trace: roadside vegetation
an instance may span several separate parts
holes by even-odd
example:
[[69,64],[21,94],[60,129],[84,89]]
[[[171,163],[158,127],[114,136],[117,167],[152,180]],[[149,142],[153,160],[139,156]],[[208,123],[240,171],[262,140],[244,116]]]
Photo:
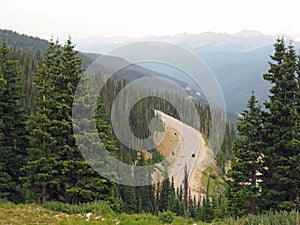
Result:
[[186,218],[176,216],[169,211],[153,215],[148,213],[134,214],[129,215],[124,213],[116,215],[106,202],[97,202],[78,205],[76,206],[54,202],[50,202],[43,206],[35,204],[15,204],[6,202],[2,202],[0,205],[0,225],[9,224],[18,225],[37,224],[60,225],[90,225],[94,224],[109,225],[129,225],[133,224],[140,225],[161,225],[165,224],[180,225],[190,224],[193,225],[206,225],[210,224],[215,225],[278,225],[297,225],[300,223],[299,218],[299,213],[295,211],[287,212],[276,212],[268,211],[267,213],[259,215],[249,215],[246,217],[235,219],[231,217],[225,218],[221,221],[213,221],[210,223],[201,222]]

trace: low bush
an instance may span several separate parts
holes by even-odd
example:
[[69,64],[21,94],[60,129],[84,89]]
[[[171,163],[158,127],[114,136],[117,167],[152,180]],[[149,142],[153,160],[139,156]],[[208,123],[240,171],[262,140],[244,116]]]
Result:
[[300,221],[299,222],[299,218],[297,223],[297,219],[298,217],[296,211],[286,212],[285,211],[281,212],[274,212],[270,211],[266,213],[258,216],[256,215],[249,215],[247,216],[245,221],[245,225],[254,225],[258,224],[271,225],[283,225],[281,224],[288,225],[298,225]]
[[236,220],[232,218],[227,218],[221,221],[213,223],[213,224],[220,225],[235,225],[239,224],[248,225],[299,225],[300,223],[298,212],[294,211],[288,212],[284,211],[278,212],[269,211],[259,215],[249,215],[246,217],[240,218]]
[[69,214],[82,214],[91,213],[99,215],[103,215],[107,216],[108,215],[112,215],[114,216],[115,214],[107,202],[103,201],[97,201],[89,203],[84,203],[76,205],[68,204],[60,202],[55,202],[51,201],[53,202],[47,202],[43,205],[42,205],[44,208],[52,210],[56,212],[61,212]]
[[164,212],[160,212],[158,215],[160,221],[164,223],[170,223],[168,224],[172,223],[175,216],[175,213],[174,213],[170,211],[166,211]]

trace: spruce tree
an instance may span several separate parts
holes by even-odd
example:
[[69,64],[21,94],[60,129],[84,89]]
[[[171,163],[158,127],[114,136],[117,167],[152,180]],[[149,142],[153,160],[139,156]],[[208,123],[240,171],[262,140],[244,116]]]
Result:
[[188,204],[188,192],[189,188],[188,185],[188,178],[189,180],[187,166],[185,166],[184,171],[183,190],[183,202],[186,213],[187,212],[189,211]]
[[248,109],[241,112],[239,120],[236,124],[239,136],[235,141],[233,146],[234,156],[231,162],[231,168],[228,173],[228,185],[227,189],[228,205],[232,215],[236,217],[251,213],[256,213],[257,205],[257,201],[259,194],[258,179],[260,168],[260,159],[262,152],[262,125],[261,108],[259,105],[253,92],[248,102]]
[[208,196],[203,199],[203,212],[201,220],[207,222],[211,222],[213,220],[214,216],[214,210],[212,206],[211,202]]
[[[60,61],[58,67],[58,73],[54,73],[52,78],[54,85],[53,98],[56,103],[54,109],[53,121],[57,127],[54,134],[56,138],[56,153],[60,156],[57,164],[60,171],[58,175],[60,180],[60,183],[64,197],[64,201],[67,203],[78,203],[80,200],[80,194],[85,190],[82,190],[81,184],[85,185],[85,179],[90,176],[85,174],[89,169],[88,164],[83,159],[76,145],[72,127],[72,108],[73,100],[76,88],[82,74],[81,61],[78,56],[70,39],[69,39],[61,50],[60,57]],[[93,193],[89,193],[90,196]]]
[[169,210],[177,214],[178,216],[179,212],[178,201],[177,202],[178,198],[176,196],[174,184],[174,179],[173,176],[171,182],[170,186],[170,190],[169,205]]
[[125,212],[130,214],[136,212],[137,212],[137,203],[138,201],[135,190],[135,187],[132,186],[120,185],[120,194],[122,197],[123,203],[124,201],[124,206]]
[[53,96],[55,88],[53,81],[54,74],[58,71],[57,65],[58,65],[60,55],[55,54],[60,51],[60,46],[52,41],[51,41],[48,47],[43,60],[38,69],[34,82],[36,90],[35,106],[36,110],[35,115],[31,116],[27,128],[29,132],[30,146],[27,150],[28,152],[28,160],[27,164],[24,168],[26,175],[24,178],[28,187],[31,191],[31,196],[35,201],[45,203],[51,194],[51,200],[57,200],[51,191],[58,193],[60,182],[58,178],[59,168],[58,170],[57,163],[60,157],[56,153],[57,140],[54,134],[55,125],[53,120],[55,103]]
[[1,186],[9,192],[10,192],[9,200],[19,202],[23,200],[22,191],[22,184],[20,178],[22,175],[21,168],[25,165],[26,151],[26,147],[27,143],[25,126],[26,122],[26,118],[21,101],[23,97],[22,89],[20,83],[21,72],[18,66],[18,61],[13,59],[13,55],[11,50],[6,41],[3,39],[0,45],[0,80],[1,84],[0,107],[0,135],[2,146],[0,146],[0,169],[3,182]]
[[159,211],[167,211],[169,207],[169,203],[171,190],[170,183],[169,179],[165,179],[162,183],[162,188],[160,192],[159,207]]
[[[12,188],[13,188],[13,184],[11,181],[11,176],[7,173],[6,168],[6,164],[4,158],[3,146],[2,143],[4,134],[3,129],[3,122],[1,118],[0,123],[0,132],[1,130],[0,137],[0,199],[4,199],[8,197],[10,193],[9,193]],[[5,87],[6,82],[3,75],[2,70],[0,70],[0,94],[1,96],[3,92]]]
[[262,209],[281,209],[289,210],[295,208],[297,200],[300,194],[300,167],[299,156],[300,152],[299,137],[299,116],[297,113],[297,106],[299,109],[299,104],[296,97],[299,92],[299,82],[297,85],[297,59],[293,45],[286,46],[283,37],[274,44],[275,50],[274,55],[271,56],[270,68],[267,74],[264,75],[264,79],[268,81],[272,84],[270,91],[269,101],[265,102],[265,106],[267,111],[264,115],[264,140],[265,144],[264,149],[263,168],[262,197]]
[[[73,130],[72,117],[72,112],[73,100],[77,86],[82,75],[82,60],[78,57],[78,52],[74,50],[75,47],[69,38],[62,49],[61,60],[59,66],[59,72],[54,75],[54,89],[55,109],[55,117],[53,120],[58,128],[56,131],[55,135],[57,142],[56,153],[60,156],[57,164],[60,171],[58,175],[65,203],[73,203],[77,204],[80,202],[91,201],[95,199],[106,199],[110,194],[110,189],[112,184],[102,177],[91,168],[87,161],[83,158],[79,149],[75,142],[75,138]],[[114,142],[111,141],[111,131],[104,121],[96,114],[96,123],[99,130],[101,138],[107,138],[103,142],[108,150],[113,151],[114,150]],[[97,107],[97,113],[100,113],[101,103]]]
[[[73,100],[77,86],[82,74],[81,61],[78,55],[78,52],[74,50],[74,46],[69,39],[62,48],[57,42],[51,42],[37,73],[35,85],[37,90],[36,103],[36,114],[31,117],[28,126],[30,133],[31,146],[28,149],[29,156],[27,166],[24,168],[27,173],[26,179],[28,185],[33,191],[33,196],[41,197],[42,202],[45,203],[47,199],[63,201],[67,203],[77,203],[99,199],[106,199],[110,194],[111,183],[102,177],[92,169],[88,163],[82,156],[75,142],[75,137],[73,132],[72,113]],[[104,144],[108,146],[110,150],[114,149],[114,142],[111,142],[111,131],[98,116],[95,119],[97,126],[102,128],[107,127],[102,132],[95,136],[108,136],[108,140]],[[92,96],[83,96],[87,99]]]

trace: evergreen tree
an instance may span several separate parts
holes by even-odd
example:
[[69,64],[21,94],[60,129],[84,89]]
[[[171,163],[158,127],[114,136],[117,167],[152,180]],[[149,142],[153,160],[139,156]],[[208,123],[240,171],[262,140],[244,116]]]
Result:
[[[152,185],[149,185],[145,186],[138,186],[136,187],[136,191],[138,198],[138,212],[149,212],[153,213],[154,212],[153,208],[154,202],[154,196],[153,187]],[[146,161],[143,153],[141,153],[141,155],[137,163],[137,166],[145,166],[147,165],[147,161]],[[147,182],[151,183],[151,178],[152,180],[150,173],[147,173],[147,175],[145,178],[145,182]],[[140,177],[139,179],[144,179]]]
[[205,197],[203,200],[203,212],[201,220],[207,222],[211,222],[214,218],[214,211],[210,200],[209,197]]
[[174,178],[172,177],[170,188],[169,206],[169,210],[177,214],[178,216],[179,212],[179,207],[177,199],[179,198],[176,197],[174,183]]
[[54,74],[58,71],[57,65],[58,65],[60,55],[55,54],[60,51],[60,46],[56,43],[50,41],[47,51],[35,77],[36,97],[35,101],[36,105],[36,111],[35,115],[31,116],[28,124],[28,128],[30,135],[30,146],[28,149],[28,162],[24,169],[26,172],[25,180],[28,188],[32,190],[31,197],[34,197],[36,201],[45,203],[48,197],[52,196],[53,201],[55,197],[52,192],[57,193],[58,191],[60,182],[58,178],[58,174],[59,170],[57,164],[59,157],[56,153],[56,149],[57,141],[53,131],[56,128],[53,121],[55,103],[53,96],[55,88],[53,81]]
[[[6,165],[4,160],[3,147],[2,143],[4,134],[3,131],[3,122],[4,121],[0,120],[0,132],[1,130],[0,137],[0,199],[3,199],[9,196],[10,193],[9,193],[12,188],[13,188],[13,184],[11,181],[11,176],[7,173],[6,169]],[[3,92],[5,87],[6,82],[3,75],[2,70],[0,70],[0,94],[1,96]]]
[[195,213],[195,218],[198,222],[199,221],[203,220],[204,214],[203,216],[204,211],[203,213],[203,208],[201,204],[201,201],[198,201]]
[[[61,52],[56,53],[60,58],[61,60],[58,65],[58,72],[53,74],[54,92],[53,98],[56,103],[54,109],[55,118],[53,120],[57,127],[55,135],[57,143],[56,154],[61,155],[57,163],[59,169],[60,183],[64,197],[64,201],[67,203],[78,203],[80,200],[80,193],[86,192],[82,186],[86,185],[86,179],[90,179],[89,172],[89,166],[83,159],[76,145],[72,127],[72,105],[75,91],[82,73],[81,65],[81,61],[78,57],[70,38],[66,43]],[[87,189],[87,195],[93,195]]]
[[230,160],[233,154],[232,151],[232,145],[235,138],[235,131],[234,126],[232,123],[231,128],[229,124],[226,124],[226,127],[223,141],[221,147],[216,156],[216,160],[218,165],[222,172],[222,175],[225,175],[225,167],[227,160]]
[[188,207],[189,205],[189,214],[188,216],[192,218],[195,218],[195,202],[196,204],[195,195],[194,198],[192,198],[191,191],[189,188]]
[[244,110],[241,114],[241,117],[237,123],[237,128],[239,136],[235,141],[233,146],[234,156],[232,160],[230,171],[228,173],[229,181],[228,179],[227,196],[229,200],[228,204],[231,212],[235,217],[256,212],[256,202],[259,194],[258,179],[258,173],[260,169],[260,159],[262,152],[262,128],[261,109],[253,93],[252,94],[248,102],[248,110]]
[[176,211],[175,211],[178,216],[185,216],[186,214],[186,213],[183,200],[183,193],[182,186],[178,187],[177,186],[176,195],[176,200],[175,207]]
[[120,194],[124,203],[124,206],[125,212],[130,214],[136,212],[137,212],[137,205],[138,200],[136,196],[135,187],[131,186],[121,185],[120,188]]
[[297,106],[299,109],[299,104],[296,97],[299,92],[299,84],[297,84],[297,59],[293,45],[286,46],[283,37],[274,44],[275,52],[271,57],[270,68],[267,74],[264,75],[264,79],[268,81],[272,84],[270,91],[269,101],[265,102],[265,106],[268,111],[264,115],[264,140],[265,142],[263,164],[262,201],[262,209],[282,209],[289,210],[295,208],[297,199],[300,194],[300,167],[299,156],[300,152],[299,135],[299,115],[297,115]]
[[170,187],[170,183],[169,179],[165,179],[162,183],[162,188],[160,192],[159,207],[159,211],[167,211],[169,207],[169,203],[171,190]]
[[[72,120],[72,108],[75,91],[82,73],[81,65],[81,61],[77,54],[71,41],[69,39],[63,48],[57,43],[51,42],[48,48],[43,61],[38,71],[36,78],[37,97],[36,98],[36,114],[31,117],[28,127],[30,132],[31,146],[28,150],[29,154],[28,162],[25,168],[27,175],[25,178],[29,187],[33,190],[33,195],[41,198],[44,204],[48,195],[51,200],[56,200],[63,201],[67,203],[76,203],[98,199],[106,199],[110,194],[111,183],[97,174],[83,158],[75,142]],[[104,128],[97,136],[108,136],[108,140],[104,144],[110,144],[109,148],[113,149],[113,144],[110,140],[111,136],[111,132],[101,118],[97,114],[96,123],[98,128]],[[98,104],[97,110],[100,110],[102,104]],[[86,99],[94,96],[85,96]]]
[[195,210],[195,219],[199,221],[210,222],[214,219],[214,210],[209,198],[208,197],[204,197],[201,205],[201,201],[199,201]]
[[[5,190],[10,192],[8,199],[12,201],[18,202],[22,201],[22,184],[20,178],[22,175],[21,169],[25,164],[27,139],[25,130],[26,118],[21,101],[23,97],[22,90],[20,83],[21,72],[18,66],[18,61],[14,60],[12,52],[4,38],[0,44],[0,80],[1,84],[0,107],[0,135],[2,140],[2,144],[0,147],[0,164],[1,178],[6,182],[1,185]],[[4,190],[0,189],[0,193]]]
[[[56,102],[56,118],[53,120],[57,121],[57,126],[61,129],[55,134],[57,141],[57,152],[60,156],[60,159],[57,164],[60,170],[59,175],[65,202],[78,204],[80,202],[90,201],[96,199],[107,199],[112,188],[112,184],[94,171],[82,156],[75,142],[72,120],[72,112],[73,100],[77,86],[82,75],[82,62],[78,55],[78,52],[74,50],[74,46],[69,38],[62,49],[61,60],[59,67],[59,73],[54,77],[55,81],[55,86],[57,94],[54,98]],[[100,137],[107,150],[115,154],[114,142],[111,140],[112,136],[111,129],[103,119],[101,116],[103,112],[103,106],[99,101],[96,107],[97,113],[95,119],[99,134]]]
[[183,185],[184,183],[183,192],[183,200],[185,211],[187,212],[189,211],[188,204],[188,179],[189,179],[188,175],[188,171],[186,165],[185,167],[184,172],[184,176]]

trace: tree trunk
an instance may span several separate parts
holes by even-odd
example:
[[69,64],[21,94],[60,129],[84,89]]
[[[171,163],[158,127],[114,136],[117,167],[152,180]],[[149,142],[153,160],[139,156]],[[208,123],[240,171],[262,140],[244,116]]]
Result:
[[46,202],[46,186],[43,186],[42,189],[42,204],[45,204]]

